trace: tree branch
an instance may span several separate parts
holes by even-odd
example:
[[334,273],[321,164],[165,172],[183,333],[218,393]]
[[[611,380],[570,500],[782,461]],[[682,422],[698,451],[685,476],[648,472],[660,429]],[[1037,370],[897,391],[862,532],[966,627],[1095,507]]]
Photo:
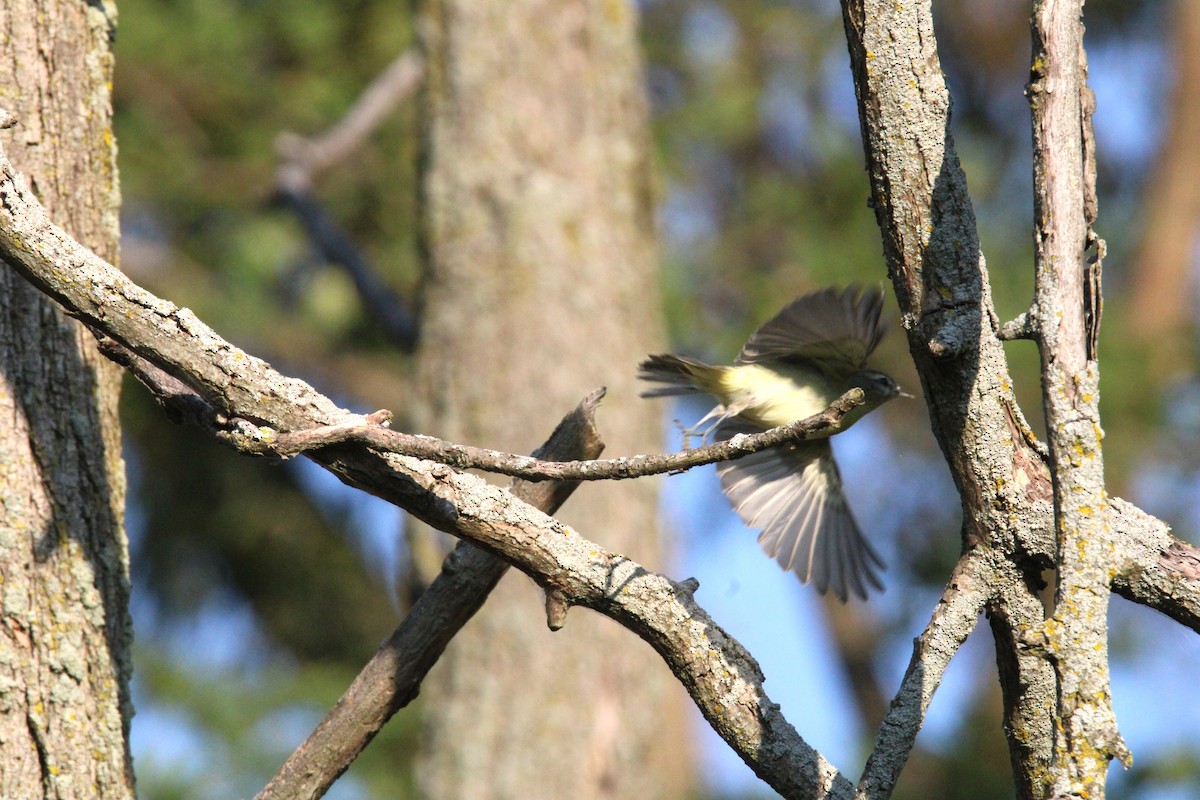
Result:
[[[875,213],[913,359],[927,397],[932,429],[948,463],[962,502],[964,549],[987,546],[1006,556],[1016,574],[1035,569],[1043,554],[1053,553],[1050,492],[1044,460],[1017,404],[1002,343],[966,181],[950,132],[950,97],[937,53],[931,0],[897,3],[886,0],[841,0]],[[1052,707],[1055,702],[1054,683],[1034,682],[1019,693],[1006,694],[1006,704],[1019,698],[1024,707]],[[1006,730],[1013,763],[1027,755],[1020,730]],[[1009,706],[1005,715],[1017,716],[1022,709]]]
[[[396,631],[388,638],[309,737],[292,753],[255,800],[295,800],[321,797],[395,713],[414,699],[425,676],[451,640],[483,604],[509,565],[468,542],[463,541],[447,556],[440,573],[425,590]],[[535,456],[559,459],[596,457],[604,447],[593,420],[602,392],[593,392],[566,416]],[[578,482],[562,481],[535,483],[516,481],[510,492],[548,514],[553,514],[577,487]]]
[[1120,544],[1119,554],[1124,561],[1113,580],[1113,589],[1125,598],[1158,610],[1200,634],[1200,549],[1173,536],[1165,523],[1119,498],[1113,498],[1107,523]]
[[[657,651],[690,694],[706,719],[761,779],[786,798],[849,798],[852,784],[798,735],[762,689],[763,676],[755,660],[693,601],[694,581],[678,584],[602,547],[478,477],[412,457],[376,453],[358,444],[338,444],[315,451],[308,456],[348,483],[396,504],[432,526],[475,543],[525,572],[565,607],[579,605],[595,609],[637,633]],[[60,303],[71,314],[183,382],[228,417],[240,417],[284,432],[337,424],[349,414],[302,381],[285,376],[227,342],[192,314],[147,292],[54,226],[0,149],[0,256],[34,285]]]
[[399,105],[416,91],[425,73],[423,59],[415,50],[409,50],[399,56],[372,80],[340,120],[319,136],[307,137],[289,131],[280,134],[274,145],[281,160],[276,176],[276,185],[308,192],[319,175],[348,158],[383,122]]
[[974,628],[996,582],[994,566],[988,562],[996,555],[983,548],[975,548],[961,557],[926,628],[914,642],[914,652],[901,685],[881,726],[873,749],[866,763],[856,794],[857,798],[889,798],[907,761],[932,699],[953,656]]
[[[759,433],[741,434],[725,441],[670,454],[642,455],[603,460],[552,461],[453,443],[425,435],[403,433],[388,428],[392,413],[383,409],[367,415],[348,414],[336,423],[293,432],[282,432],[238,418],[228,419],[183,383],[104,334],[98,336],[99,350],[139,378],[174,421],[200,426],[239,452],[250,455],[289,458],[335,444],[358,443],[378,451],[431,460],[461,469],[479,469],[531,481],[582,481],[627,479],[682,471],[701,465],[740,458],[762,450],[838,432],[843,416],[864,401],[863,390],[853,387],[822,413]],[[605,395],[602,388],[593,393],[597,402]]]
[[1093,244],[1102,249],[1091,229],[1096,217],[1094,148],[1091,135],[1091,94],[1086,85],[1086,58],[1083,47],[1082,0],[1035,0],[1032,13],[1033,57],[1028,95],[1032,111],[1034,155],[1035,303],[1041,323],[1037,332],[1054,496],[1058,574],[1054,615],[1040,627],[1040,648],[1058,676],[1058,731],[1049,776],[1055,797],[1104,797],[1109,760],[1117,756],[1128,766],[1131,758],[1117,728],[1109,684],[1107,618],[1116,539],[1108,520],[1098,404],[1098,367],[1094,353],[1099,314],[1099,257],[1090,263],[1086,252]]
[[398,57],[369,84],[342,119],[321,135],[310,139],[291,132],[280,133],[274,146],[281,159],[276,170],[273,198],[296,214],[314,246],[326,261],[342,266],[352,279],[360,299],[370,315],[394,344],[403,352],[413,352],[418,341],[419,326],[415,315],[406,303],[392,291],[351,238],[324,209],[313,194],[313,183],[320,174],[346,159],[419,85],[424,72],[423,60],[414,50]]
[[987,610],[995,644],[998,673],[1003,700],[1003,725],[1008,744],[1016,797],[1026,800],[1045,797],[1048,787],[1046,772],[1054,757],[1056,676],[1053,669],[1027,639],[1031,631],[1039,630],[1045,619],[1046,610],[1039,593],[1044,588],[1038,572],[1021,571],[1010,561]]
[[616,480],[679,472],[698,466],[740,458],[762,450],[831,434],[840,430],[842,417],[865,400],[861,389],[852,388],[824,411],[811,417],[754,434],[740,434],[728,440],[669,454],[625,456],[613,459],[557,462],[449,442],[425,435],[403,433],[386,427],[391,417],[390,411],[378,411],[366,416],[354,415],[337,424],[286,433],[277,432],[242,421],[226,435],[231,445],[247,454],[289,457],[334,444],[357,442],[379,451],[424,458],[461,469],[479,469],[531,481],[554,480]]

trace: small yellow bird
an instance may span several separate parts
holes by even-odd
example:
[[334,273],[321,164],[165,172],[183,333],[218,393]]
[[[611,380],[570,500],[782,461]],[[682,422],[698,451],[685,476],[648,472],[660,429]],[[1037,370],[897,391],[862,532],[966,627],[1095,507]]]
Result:
[[[893,397],[906,396],[891,377],[864,364],[886,331],[881,319],[883,295],[879,288],[861,292],[852,286],[842,291],[830,288],[801,296],[752,334],[731,366],[712,366],[692,358],[666,354],[650,356],[640,364],[639,379],[666,385],[642,392],[643,398],[706,393],[718,399],[718,404],[687,433],[712,431],[717,442],[738,434],[759,432],[822,412],[850,388],[862,388],[866,400],[843,418],[842,430]],[[824,437],[766,450],[716,465],[723,490],[746,525],[761,528],[760,543],[767,554],[823,594],[831,588],[843,602],[851,592],[865,600],[870,588],[883,589],[876,570],[885,568],[882,560],[862,534],[847,505],[827,433]]]

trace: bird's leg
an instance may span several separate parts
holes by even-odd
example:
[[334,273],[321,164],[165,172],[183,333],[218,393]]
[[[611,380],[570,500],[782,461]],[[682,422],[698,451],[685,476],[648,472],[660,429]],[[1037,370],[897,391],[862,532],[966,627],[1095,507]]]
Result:
[[683,449],[691,449],[691,439],[696,437],[700,438],[702,442],[706,440],[716,426],[725,419],[733,415],[723,404],[717,404],[707,414],[690,427],[685,428],[676,421],[683,439]]

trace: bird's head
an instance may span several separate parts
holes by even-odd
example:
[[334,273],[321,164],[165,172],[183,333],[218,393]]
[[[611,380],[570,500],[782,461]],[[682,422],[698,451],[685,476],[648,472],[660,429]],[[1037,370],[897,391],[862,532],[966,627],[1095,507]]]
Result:
[[895,397],[912,397],[912,395],[902,391],[896,381],[888,375],[878,370],[870,369],[863,369],[852,374],[849,379],[849,387],[856,387],[863,390],[865,397],[864,405],[869,409],[876,407]]

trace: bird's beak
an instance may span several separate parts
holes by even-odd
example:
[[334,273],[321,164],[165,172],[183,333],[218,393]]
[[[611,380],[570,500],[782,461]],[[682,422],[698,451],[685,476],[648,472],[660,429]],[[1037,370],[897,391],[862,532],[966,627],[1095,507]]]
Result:
[[916,396],[908,392],[902,390],[898,390],[898,397],[909,399],[914,399]]

